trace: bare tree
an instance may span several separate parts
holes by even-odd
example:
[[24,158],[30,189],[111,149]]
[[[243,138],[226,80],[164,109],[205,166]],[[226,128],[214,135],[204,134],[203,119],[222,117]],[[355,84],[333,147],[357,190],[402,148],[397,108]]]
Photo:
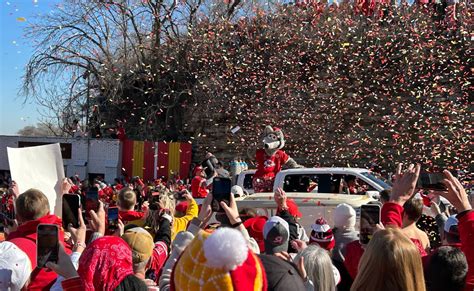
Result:
[[[23,94],[34,99],[46,110],[46,117],[56,116],[57,125],[66,130],[74,119],[79,119],[86,123],[89,130],[98,135],[108,128],[114,127],[116,121],[125,121],[128,133],[132,136],[150,137],[164,131],[168,136],[179,137],[180,104],[190,95],[189,89],[195,81],[189,74],[187,68],[188,64],[182,62],[182,56],[186,53],[190,40],[184,37],[205,14],[204,8],[216,10],[213,15],[218,16],[217,9],[212,3],[204,3],[204,0],[171,1],[167,0],[77,1],[70,0],[61,5],[56,13],[43,15],[27,31],[26,36],[34,42],[35,51],[27,66],[24,78]],[[230,19],[235,14],[240,1],[230,2],[219,13]]]
[[43,123],[39,123],[35,125],[37,126],[32,125],[28,126],[26,126],[18,131],[17,134],[21,135],[22,136],[64,136],[64,134],[61,129],[55,127],[50,124]]

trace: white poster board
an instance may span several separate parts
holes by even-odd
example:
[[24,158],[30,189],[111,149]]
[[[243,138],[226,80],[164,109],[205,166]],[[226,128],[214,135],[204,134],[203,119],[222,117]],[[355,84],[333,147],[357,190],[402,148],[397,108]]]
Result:
[[62,211],[62,205],[61,201],[62,197],[61,188],[62,180],[64,177],[64,171],[63,162],[60,149],[60,145],[57,143],[48,145],[20,148],[13,148],[7,147],[9,165],[12,179],[16,182],[19,188],[19,192],[22,193],[29,189],[34,188],[40,190],[47,196],[50,206],[50,213],[53,213],[61,217]]

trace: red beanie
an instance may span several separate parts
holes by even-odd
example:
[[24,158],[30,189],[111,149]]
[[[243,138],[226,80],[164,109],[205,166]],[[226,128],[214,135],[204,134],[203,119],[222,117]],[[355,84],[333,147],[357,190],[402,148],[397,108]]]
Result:
[[269,219],[265,216],[257,216],[247,220],[243,223],[249,234],[249,236],[254,238],[259,246],[260,252],[264,253],[265,250],[263,232],[264,226],[266,222]]
[[[301,218],[302,216],[301,212],[300,212],[298,207],[294,200],[292,199],[287,199],[288,212],[293,216],[296,217]],[[278,214],[281,210],[279,207],[277,210],[277,212]]]
[[335,243],[334,236],[332,230],[325,220],[325,219],[321,217],[321,218],[317,219],[315,223],[311,225],[312,230],[310,236],[310,244],[317,244],[321,247],[329,251],[333,249],[335,245]]

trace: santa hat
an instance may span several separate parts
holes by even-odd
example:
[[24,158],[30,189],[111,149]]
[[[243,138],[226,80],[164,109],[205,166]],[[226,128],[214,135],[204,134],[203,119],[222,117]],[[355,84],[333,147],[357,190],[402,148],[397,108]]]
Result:
[[248,219],[243,223],[249,234],[249,236],[255,239],[259,247],[261,253],[264,253],[265,249],[264,239],[263,234],[264,226],[266,222],[269,219],[265,216],[258,216]]
[[260,260],[247,246],[247,242],[240,231],[230,228],[223,227],[218,229],[211,234],[203,231],[199,233],[183,252],[180,258],[175,265],[172,275],[171,282],[171,290],[234,290],[238,291],[251,290],[267,290],[267,284],[265,272],[262,264]]
[[321,217],[321,218],[317,219],[315,223],[311,225],[312,230],[310,236],[310,244],[317,244],[321,247],[329,251],[333,249],[335,244],[334,236],[331,227],[327,223],[325,219]]
[[334,227],[343,228],[353,228],[355,227],[356,219],[356,213],[354,209],[349,205],[345,203],[342,203],[337,206],[334,210]]
[[[296,217],[301,218],[302,216],[301,212],[300,212],[298,207],[296,203],[293,199],[287,199],[288,212],[294,217]],[[277,211],[278,214],[281,210],[281,208],[278,208]]]

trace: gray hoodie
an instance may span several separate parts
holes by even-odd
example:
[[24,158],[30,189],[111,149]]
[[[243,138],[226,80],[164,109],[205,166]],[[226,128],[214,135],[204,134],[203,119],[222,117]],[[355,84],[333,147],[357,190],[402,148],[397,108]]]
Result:
[[333,233],[335,241],[335,246],[333,250],[332,255],[333,259],[342,262],[344,262],[345,258],[345,249],[347,244],[351,242],[359,239],[359,233],[357,230],[356,232],[354,228],[334,228]]

